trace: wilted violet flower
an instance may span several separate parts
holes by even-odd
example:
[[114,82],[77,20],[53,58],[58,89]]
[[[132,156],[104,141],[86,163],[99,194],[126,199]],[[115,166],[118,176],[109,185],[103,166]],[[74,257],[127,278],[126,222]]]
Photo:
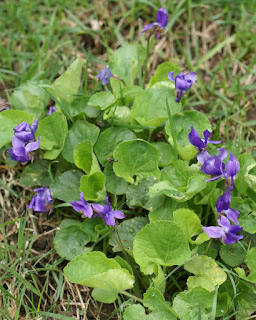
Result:
[[243,228],[236,225],[231,225],[229,220],[224,216],[221,216],[221,218],[217,220],[219,225],[220,226],[203,227],[204,232],[210,237],[213,238],[218,238],[222,240],[225,243],[230,245],[238,241],[244,237],[241,235],[237,235],[237,233],[243,230]]
[[33,196],[29,205],[28,204],[28,208],[33,210],[33,211],[38,213],[42,212],[46,212],[50,210],[51,208],[51,204],[53,201],[50,191],[47,187],[42,187],[34,190],[37,194],[38,195],[33,195]]
[[223,141],[219,141],[209,140],[209,138],[211,133],[207,130],[206,129],[203,133],[204,139],[202,139],[197,131],[191,125],[191,130],[188,136],[188,139],[190,143],[196,147],[199,151],[200,152],[204,151],[208,143],[217,144],[221,143]]
[[89,205],[85,199],[84,200],[83,192],[81,192],[80,195],[80,200],[76,202],[75,201],[69,202],[71,203],[74,210],[80,213],[83,213],[86,217],[91,218],[93,214],[93,210],[90,204]]
[[160,27],[160,30],[157,27],[154,31],[156,40],[157,39],[159,39],[161,35],[160,36],[160,31],[162,30],[165,28],[168,22],[168,14],[165,8],[160,8],[157,13],[156,16],[156,22],[146,25],[143,30],[140,34],[142,35],[145,31],[149,30],[155,26]]
[[34,151],[38,149],[40,145],[40,136],[36,142],[34,134],[37,129],[38,124],[38,120],[36,119],[32,125],[31,127],[27,122],[23,122],[14,128],[14,136],[12,139],[12,145],[13,147],[7,152],[11,154],[11,160],[21,162],[25,162],[31,160],[32,156],[32,151]]
[[168,75],[169,80],[174,81],[175,83],[175,88],[177,92],[177,95],[176,102],[178,102],[180,101],[182,96],[186,93],[195,82],[197,79],[197,73],[195,72],[189,72],[187,76],[185,73],[181,73],[174,77],[174,72],[169,72]]
[[93,209],[95,213],[95,217],[102,217],[104,218],[107,225],[110,225],[115,226],[116,223],[114,218],[123,219],[125,216],[122,211],[118,210],[113,210],[109,201],[109,199],[107,196],[106,199],[107,205],[93,204],[92,205]]
[[109,84],[109,78],[111,78],[113,76],[110,70],[110,67],[107,65],[105,69],[100,71],[100,74],[98,75],[98,79],[102,81],[100,82],[105,85]]
[[57,109],[55,106],[51,106],[48,111],[48,115],[47,113],[48,116],[54,113]]
[[13,129],[15,137],[26,143],[36,140],[34,134],[38,127],[38,119],[36,119],[30,127],[29,123],[23,122],[21,123]]
[[232,208],[230,208],[231,198],[231,194],[229,190],[227,190],[223,195],[218,198],[217,202],[216,207],[218,214],[222,214],[222,213],[226,215],[228,219],[229,219],[237,225],[239,225],[239,223],[237,219],[239,217],[240,213],[240,212]]

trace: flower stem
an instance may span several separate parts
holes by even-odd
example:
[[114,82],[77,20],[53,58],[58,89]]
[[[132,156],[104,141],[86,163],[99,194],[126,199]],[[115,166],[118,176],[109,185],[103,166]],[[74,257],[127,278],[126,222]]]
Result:
[[120,293],[136,301],[141,303],[142,304],[143,304],[143,300],[139,298],[138,297],[131,294],[125,291],[121,291]]

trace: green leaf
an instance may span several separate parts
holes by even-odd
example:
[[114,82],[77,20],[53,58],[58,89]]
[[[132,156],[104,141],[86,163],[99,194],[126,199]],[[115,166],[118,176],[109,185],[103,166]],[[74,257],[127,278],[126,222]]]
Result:
[[127,44],[116,50],[110,58],[109,64],[112,73],[117,76],[124,81],[126,85],[133,85],[138,73],[138,52],[140,59],[140,65],[142,65],[144,60],[146,56],[146,50],[142,46],[138,46],[137,42],[132,44]]
[[166,278],[166,274],[164,274],[162,267],[158,265],[156,265],[154,269],[154,273],[156,276],[152,279],[154,284],[154,287],[157,289],[164,295],[166,287],[166,282],[167,284]]
[[72,117],[79,116],[77,115],[82,116],[86,115],[91,118],[97,117],[97,116],[100,112],[100,110],[98,110],[89,106],[88,107],[89,96],[75,96],[73,100],[72,101],[68,103],[68,109]]
[[145,310],[142,305],[136,304],[132,305],[131,305],[125,308],[124,315],[124,320],[146,320],[147,318],[146,313],[145,315]]
[[240,197],[232,197],[230,208],[234,208],[240,212],[239,220],[239,224],[243,227],[243,230],[251,234],[255,234],[256,232],[256,206],[255,202],[251,199],[243,199]]
[[256,303],[255,305],[256,297],[256,292],[254,287],[247,285],[249,284],[243,284],[241,281],[239,284],[240,294],[238,295],[237,308],[238,313],[237,314],[237,320],[242,320],[246,319],[253,314],[256,310]]
[[[212,312],[212,308],[214,296],[214,292],[210,292],[200,287],[196,287],[188,291],[181,292],[174,298],[173,303],[173,310],[179,315],[180,319],[185,320],[199,320],[199,306],[201,313],[201,320],[207,320],[211,319]],[[218,296],[218,300],[217,304],[218,308],[223,299],[227,305],[222,306],[223,308],[222,312],[217,309],[218,316],[224,315],[228,310],[229,302],[229,298],[225,293]]]
[[77,144],[85,140],[90,140],[93,146],[96,143],[100,130],[97,126],[88,122],[84,120],[78,120],[73,124],[71,128],[68,132],[66,137],[64,146],[62,150],[62,154],[65,159],[69,162],[73,163],[74,161],[73,156],[74,150]]
[[45,90],[37,86],[38,85],[45,84],[45,81],[34,81],[32,82],[28,82],[23,84],[16,88],[13,94],[11,95],[10,100],[11,104],[13,104],[16,110],[19,110],[34,114],[37,118],[41,118],[46,112],[46,107],[49,100],[49,96]]
[[143,297],[143,305],[148,308],[155,313],[159,313],[158,317],[161,313],[161,318],[160,317],[157,319],[170,319],[168,320],[175,319],[176,319],[175,314],[175,313],[172,309],[166,302],[162,294],[158,289],[154,288],[149,288],[146,292]]
[[56,91],[58,97],[68,102],[72,102],[75,98],[74,96],[78,94],[78,92],[80,85],[80,80],[81,78],[83,61],[79,59],[76,59],[60,77],[55,80],[52,86]]
[[27,122],[31,125],[35,119],[35,116],[31,114],[22,111],[14,110],[5,110],[7,111],[2,111],[0,114],[0,137],[1,135],[0,144],[0,148],[1,148],[5,145],[11,142],[14,135],[14,133],[13,128],[20,124],[22,121]]
[[59,176],[57,178],[51,185],[50,188],[52,196],[52,197],[66,202],[77,201],[79,200],[79,196],[80,192],[79,193],[80,180],[82,176],[81,172],[77,170],[70,170],[63,173]]
[[36,162],[28,164],[23,171],[19,182],[21,185],[32,186],[30,185],[40,186],[44,186],[48,187],[51,183],[51,181],[48,170],[49,166],[49,162],[45,160],[37,160]]
[[128,183],[134,183],[134,175],[138,176],[139,178],[152,176],[158,178],[160,174],[158,167],[158,163],[161,156],[159,151],[149,143],[142,140],[134,140],[132,141],[124,142],[118,145],[114,152],[114,158],[119,161],[114,163],[113,168],[116,175],[121,177],[125,179]]
[[90,236],[84,231],[82,227],[82,223],[78,221],[70,219],[65,219],[65,224],[61,223],[60,226],[60,230],[57,231],[54,240],[54,247],[59,256],[67,260],[71,260],[80,254],[89,251],[87,250],[91,249],[84,246],[90,241]]
[[106,190],[111,193],[117,195],[125,194],[127,190],[128,186],[128,184],[126,180],[117,176],[116,175],[113,170],[113,163],[109,162],[107,162],[104,170],[104,174],[106,179]]
[[[203,136],[203,131],[207,129],[207,130],[211,130],[211,125],[209,121],[205,115],[200,112],[196,111],[186,111],[181,114],[175,114],[173,117],[173,124],[175,124],[176,139],[178,150],[179,155],[185,160],[189,160],[195,157],[198,152],[194,146],[190,144],[188,138],[191,128],[189,127],[193,126],[195,130],[197,130],[200,136]],[[169,138],[168,140],[170,144],[174,145],[173,139],[170,127],[169,121],[166,122],[165,130]]]
[[91,295],[96,300],[103,303],[112,303],[117,299],[118,295],[114,292],[106,290],[99,288],[94,288]]
[[90,97],[90,99],[88,103],[89,106],[100,109],[101,110],[107,110],[105,109],[112,107],[116,100],[115,98],[110,92],[106,92],[102,91],[94,94]]
[[151,86],[158,82],[165,81],[169,81],[173,84],[173,88],[175,88],[174,82],[170,81],[168,78],[168,72],[169,72],[173,71],[175,74],[179,74],[181,71],[179,66],[173,63],[169,62],[165,62],[159,65],[158,66],[155,73],[153,77],[151,77],[149,84],[149,86]]
[[78,168],[83,170],[86,173],[91,174],[93,166],[96,170],[94,171],[100,171],[100,168],[97,162],[97,160],[94,154],[93,153],[93,147],[91,141],[87,140],[85,140],[76,145],[74,152],[74,160],[75,164]]
[[106,225],[102,218],[95,218],[91,219],[86,219],[82,224],[82,228],[90,237],[93,242],[97,240],[99,236],[99,234],[96,230],[97,227],[101,227],[101,226],[105,227]]
[[162,181],[155,184],[151,187],[150,186],[149,194],[152,198],[153,197],[161,195],[165,195],[174,199],[174,200],[181,201],[186,201],[190,199],[196,194],[202,190],[206,187],[205,176],[203,175],[196,175],[198,176],[193,176],[189,178],[187,186],[178,188],[174,187],[172,183],[169,181]]
[[115,124],[122,124],[129,125],[130,121],[130,108],[129,108],[125,106],[118,106],[114,108],[112,108],[104,113],[103,119],[108,121],[108,122],[112,124],[112,122]]
[[246,276],[245,270],[241,268],[235,268],[235,271],[238,273],[239,277],[250,282],[256,283],[256,247],[252,247],[248,253],[247,251],[245,262],[250,271],[249,275]]
[[159,220],[173,220],[173,212],[178,209],[183,208],[187,208],[187,203],[185,202],[178,202],[169,197],[165,197],[163,204],[162,204],[157,208],[149,213],[149,217],[150,221],[151,222]]
[[146,204],[150,199],[148,192],[149,192],[149,187],[153,185],[154,185],[155,181],[154,178],[150,177],[149,178],[141,180],[137,185],[129,185],[128,189],[126,193],[127,204],[130,208],[143,207],[146,205]]
[[147,225],[141,230],[139,231],[134,240],[133,252],[135,261],[139,264],[142,272],[146,274],[153,274],[154,266],[156,264],[163,266],[182,265],[191,255],[188,243],[183,233],[179,227],[175,222],[167,221],[156,221]]
[[36,132],[36,137],[41,136],[40,143],[40,149],[48,150],[44,154],[44,158],[52,160],[56,158],[60,153],[64,145],[65,140],[68,129],[66,117],[60,112],[54,112],[52,115],[48,116],[39,122],[38,128]]
[[[195,212],[191,210],[187,209],[177,209],[173,214],[174,220],[179,226],[185,235],[188,241],[193,244],[200,244],[210,239],[209,238],[203,231],[202,228],[201,221]],[[192,240],[192,237],[196,236],[196,235],[200,234],[197,238],[196,240]]]
[[122,269],[118,263],[114,259],[110,259],[105,256],[102,252],[89,252],[78,256],[70,262],[68,264],[64,269],[64,273],[68,280],[73,283],[77,283],[82,285],[96,288],[100,288],[109,291],[114,291],[118,292],[132,288],[134,282],[134,278],[126,269]]
[[239,243],[235,243],[231,245],[223,245],[220,250],[220,256],[223,261],[230,266],[234,267],[239,265],[243,263],[246,255],[246,253]]
[[133,271],[131,266],[127,263],[129,262],[125,262],[127,261],[125,260],[118,255],[117,254],[114,258],[116,262],[117,261],[122,268],[128,270],[128,272],[132,275],[133,275]]
[[117,146],[121,143],[126,141],[130,141],[136,139],[136,138],[135,134],[131,131],[127,129],[115,127],[111,127],[102,132],[99,137],[95,146],[94,150],[97,157],[101,165],[105,166],[107,162],[106,158],[111,157],[112,157],[113,152]]
[[160,151],[161,155],[161,160],[160,158],[159,165],[160,167],[164,167],[169,165],[174,162],[177,158],[176,153],[174,149],[170,144],[163,142],[153,142],[152,145]]
[[157,127],[161,125],[164,121],[168,119],[167,107],[166,100],[168,101],[168,105],[170,106],[171,114],[175,114],[180,112],[181,107],[180,103],[175,102],[175,96],[171,93],[169,88],[149,88],[142,93],[136,97],[134,103],[132,107],[130,116],[132,125],[138,123],[144,126],[150,126]]
[[103,173],[101,172],[95,172],[89,175],[85,175],[81,178],[80,183],[80,191],[85,193],[84,194],[84,198],[88,201],[95,201],[104,200],[106,195],[104,185],[105,187],[105,177]]
[[[122,222],[117,226],[118,232],[122,241],[123,246],[126,250],[131,252],[133,249],[133,242],[136,235],[148,222],[148,219],[144,217],[133,217],[132,219],[126,220]],[[118,239],[118,237],[115,230],[114,235],[114,236],[112,235],[110,240],[110,244],[114,247],[111,249],[115,252],[123,251],[122,250],[119,245],[115,239],[115,237]]]
[[190,276],[187,281],[187,283],[189,290],[199,286],[209,291],[214,291],[216,285],[220,285],[226,281],[227,277],[226,273],[216,264],[215,260],[207,256],[197,255],[190,260],[184,264],[184,269],[196,275],[194,276]]

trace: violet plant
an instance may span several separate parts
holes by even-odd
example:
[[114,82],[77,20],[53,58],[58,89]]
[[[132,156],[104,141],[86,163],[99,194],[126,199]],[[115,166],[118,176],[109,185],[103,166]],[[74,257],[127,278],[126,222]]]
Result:
[[[168,12],[162,8],[157,12],[156,21],[144,27],[142,33],[148,34],[146,48],[135,43],[124,45],[109,55],[109,65],[99,73],[98,77],[102,84],[109,84],[99,92],[80,91],[83,62],[78,59],[58,78],[50,85],[36,85],[40,92],[40,107],[37,111],[27,102],[28,112],[17,110],[5,110],[0,113],[0,123],[4,129],[1,148],[13,144],[9,152],[13,161],[26,162],[32,159],[32,152],[39,148],[35,163],[28,163],[20,178],[20,185],[37,187],[28,206],[33,212],[47,215],[54,206],[53,216],[64,217],[54,239],[54,248],[60,257],[69,261],[64,269],[64,274],[70,282],[92,287],[94,299],[110,304],[117,299],[126,305],[123,314],[125,320],[131,320],[134,314],[142,319],[150,317],[157,319],[211,319],[213,305],[220,305],[215,311],[217,317],[228,318],[234,311],[230,306],[231,299],[237,302],[238,310],[243,305],[239,297],[243,294],[244,282],[249,286],[256,281],[253,275],[256,270],[249,262],[255,257],[254,245],[256,201],[253,195],[256,187],[255,169],[256,163],[248,153],[235,157],[226,144],[215,152],[214,147],[225,141],[209,139],[213,128],[206,115],[198,111],[186,108],[186,102],[183,96],[192,86],[191,95],[198,76],[196,72],[184,73],[179,66],[171,62],[159,64],[145,89],[143,84],[147,81],[147,66],[149,51],[149,38],[154,35],[157,39],[168,22]],[[250,266],[252,276],[248,278],[238,266]],[[50,116],[45,116],[51,97],[56,106],[49,109]],[[234,286],[238,295],[226,294],[227,288]],[[23,85],[19,90],[29,96],[29,86]],[[174,289],[174,283],[178,286],[179,291]],[[142,74],[145,81],[139,81]],[[175,82],[175,89],[169,81]],[[196,295],[198,305],[193,301]],[[40,109],[43,104],[45,113]],[[35,115],[39,118],[33,122]]]

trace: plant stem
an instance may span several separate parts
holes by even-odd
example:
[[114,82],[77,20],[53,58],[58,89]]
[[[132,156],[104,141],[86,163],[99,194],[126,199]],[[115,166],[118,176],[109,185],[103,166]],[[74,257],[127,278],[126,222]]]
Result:
[[131,294],[125,291],[121,291],[120,293],[136,301],[141,303],[142,304],[143,304],[143,300],[139,298],[138,297]]
[[142,70],[143,83],[143,87],[144,87],[147,76],[147,65],[149,58],[149,50],[150,40],[152,36],[154,33],[155,32],[151,32],[148,37],[147,40],[146,54],[146,58],[143,65]]

